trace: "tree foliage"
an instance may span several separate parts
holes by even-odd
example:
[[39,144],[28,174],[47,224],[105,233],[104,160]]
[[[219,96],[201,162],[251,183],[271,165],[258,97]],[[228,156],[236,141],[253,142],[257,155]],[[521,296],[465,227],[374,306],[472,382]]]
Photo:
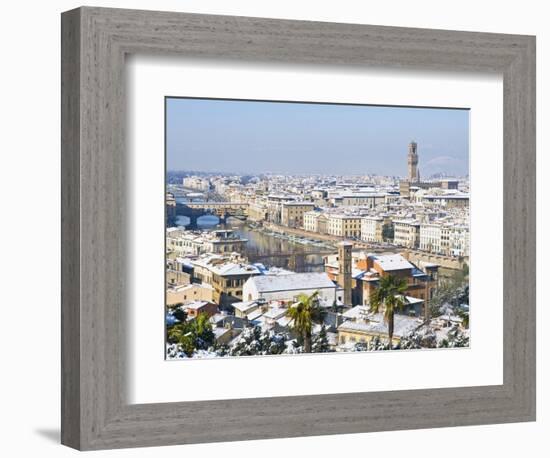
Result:
[[186,314],[178,314],[178,321],[174,324],[167,327],[167,342],[170,344],[178,344],[187,357],[191,357],[196,350],[205,350],[214,345],[215,338],[208,315],[204,313],[200,313],[196,318],[188,320]]
[[394,316],[395,312],[404,308],[407,303],[405,295],[407,288],[407,280],[404,278],[399,278],[393,275],[388,275],[381,278],[378,287],[374,289],[370,296],[370,312],[374,313],[378,313],[381,308],[384,307],[384,320],[388,326],[388,334],[389,342],[392,342],[394,327]]
[[469,347],[469,338],[468,334],[461,330],[458,325],[454,325],[447,335],[447,338],[442,341],[439,345],[440,348],[448,348]]
[[283,353],[286,349],[285,340],[285,336],[271,331],[263,331],[259,326],[255,326],[244,329],[238,339],[229,350],[228,354],[232,356],[272,355]]
[[293,321],[293,328],[298,335],[300,344],[303,344],[304,352],[308,353],[312,353],[312,327],[314,322],[322,322],[324,315],[324,311],[320,308],[318,298],[318,291],[316,291],[310,295],[302,294],[298,295],[298,302],[287,310],[287,314]]
[[317,353],[323,353],[332,351],[328,339],[325,325],[323,324],[319,333],[314,337],[312,347],[312,352]]

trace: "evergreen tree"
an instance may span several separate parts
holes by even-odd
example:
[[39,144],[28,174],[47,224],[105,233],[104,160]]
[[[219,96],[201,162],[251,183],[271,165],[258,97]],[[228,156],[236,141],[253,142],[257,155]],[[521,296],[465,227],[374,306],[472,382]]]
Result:
[[323,324],[319,333],[315,338],[313,342],[312,349],[313,352],[318,353],[330,352],[331,350],[328,339],[325,325]]
[[232,356],[241,356],[264,355],[280,354],[284,352],[286,348],[285,337],[272,331],[262,331],[260,327],[255,326],[253,327],[245,328],[235,343],[229,350],[229,354]]
[[458,325],[454,325],[448,333],[447,338],[442,341],[439,345],[439,347],[444,348],[448,348],[469,347],[469,337],[466,333],[462,331]]

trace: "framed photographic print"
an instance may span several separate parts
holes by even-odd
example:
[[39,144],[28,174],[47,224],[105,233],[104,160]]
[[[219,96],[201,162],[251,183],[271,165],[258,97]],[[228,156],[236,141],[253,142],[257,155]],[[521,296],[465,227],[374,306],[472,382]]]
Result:
[[62,14],[62,443],[83,450],[526,421],[535,419],[535,38],[525,36],[81,7]]

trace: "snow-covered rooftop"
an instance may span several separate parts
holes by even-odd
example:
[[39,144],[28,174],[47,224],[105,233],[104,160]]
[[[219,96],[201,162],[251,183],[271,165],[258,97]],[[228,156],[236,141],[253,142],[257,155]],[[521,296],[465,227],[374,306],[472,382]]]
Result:
[[235,302],[230,305],[235,308],[237,310],[243,313],[245,313],[249,310],[253,309],[259,306],[259,305],[257,301],[246,301],[242,302]]
[[263,314],[262,310],[260,309],[256,309],[247,315],[247,319],[251,321],[255,320],[262,316]]
[[408,269],[412,269],[414,266],[400,254],[391,254],[387,255],[374,255],[372,256],[375,262],[385,271],[399,270]]
[[369,313],[369,306],[363,305],[358,305],[348,310],[341,315],[345,318],[352,319],[359,319],[364,317],[368,315]]
[[276,307],[272,307],[266,312],[265,312],[263,316],[270,319],[276,320],[286,315],[287,309]]
[[[370,314],[367,321],[357,321],[349,320],[342,323],[338,328],[339,331],[351,331],[362,332],[366,334],[370,334],[387,335],[388,331],[388,327],[384,320],[382,313]],[[394,317],[394,336],[399,337],[403,337],[422,325],[422,320],[415,318],[396,314]]]
[[209,303],[206,301],[194,301],[192,302],[191,302],[182,306],[183,309],[190,309],[197,310],[203,307]]
[[237,275],[244,275],[248,274],[252,275],[261,273],[257,266],[248,264],[226,263],[210,267],[210,270],[215,273],[222,276]]
[[255,286],[258,292],[272,292],[294,290],[306,290],[315,289],[336,288],[335,284],[330,279],[326,273],[312,272],[306,273],[296,273],[285,275],[274,275],[258,276],[250,278],[247,282],[252,282]]

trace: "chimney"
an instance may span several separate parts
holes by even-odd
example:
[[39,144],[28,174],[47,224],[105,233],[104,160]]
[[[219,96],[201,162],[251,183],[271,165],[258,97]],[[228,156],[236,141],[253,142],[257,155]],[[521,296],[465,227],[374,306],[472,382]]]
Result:
[[339,286],[343,288],[344,292],[343,301],[346,306],[352,305],[352,250],[353,244],[345,241],[338,244],[338,253],[339,267],[338,282]]

